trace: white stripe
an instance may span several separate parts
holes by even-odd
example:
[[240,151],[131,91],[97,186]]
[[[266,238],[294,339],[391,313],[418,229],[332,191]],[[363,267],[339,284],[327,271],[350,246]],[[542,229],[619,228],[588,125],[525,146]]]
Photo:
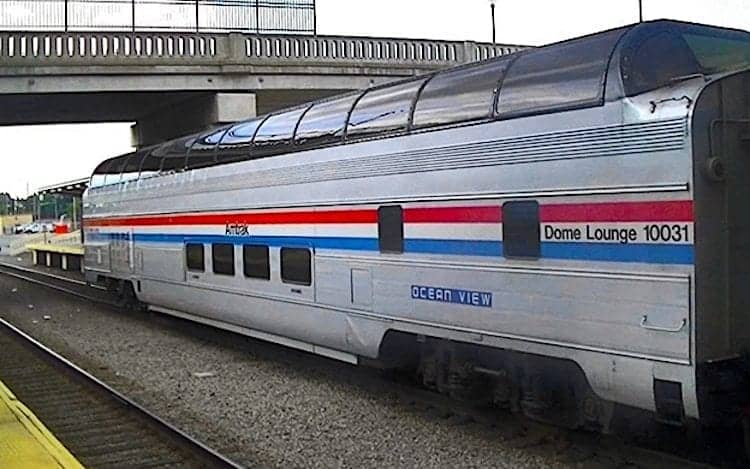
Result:
[[502,241],[502,224],[498,223],[431,223],[427,224],[421,223],[406,223],[404,226],[404,234],[405,238],[416,239],[435,239],[458,240],[473,240]]
[[[378,236],[378,229],[376,224],[323,224],[319,225],[305,224],[299,224],[273,225],[261,224],[259,225],[248,225],[248,236],[299,236],[310,237],[314,236],[339,237],[363,237],[374,238]],[[148,226],[133,228],[134,232],[140,234],[168,234],[201,235],[226,235],[227,225],[169,225],[167,226]],[[107,227],[99,230],[100,233],[128,233],[131,229],[127,227]]]

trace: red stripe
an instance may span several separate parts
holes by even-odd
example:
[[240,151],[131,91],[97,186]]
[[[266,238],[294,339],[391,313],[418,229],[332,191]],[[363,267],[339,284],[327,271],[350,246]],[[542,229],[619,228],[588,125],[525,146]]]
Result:
[[669,201],[667,202],[632,202],[610,203],[574,204],[553,204],[540,206],[540,218],[542,222],[661,222],[693,222],[693,201]]
[[345,223],[357,224],[364,223],[377,223],[377,210],[351,210],[349,211],[293,212],[251,213],[204,214],[188,215],[167,215],[143,217],[114,218],[88,221],[88,226],[150,226],[173,225],[209,225],[242,224],[260,225],[275,224],[322,224]]
[[403,213],[405,223],[498,223],[502,221],[501,209],[499,205],[498,206],[466,207],[417,208],[405,209]]
[[[350,210],[275,212],[145,216],[86,220],[89,226],[152,226],[175,225],[216,225],[233,224],[266,225],[279,224],[356,224],[377,223],[377,210],[371,209]],[[667,202],[631,202],[572,204],[552,204],[540,206],[540,220],[547,223],[563,222],[693,222],[693,201],[669,201]],[[412,208],[404,208],[404,223],[502,223],[502,209],[498,206],[460,207]]]

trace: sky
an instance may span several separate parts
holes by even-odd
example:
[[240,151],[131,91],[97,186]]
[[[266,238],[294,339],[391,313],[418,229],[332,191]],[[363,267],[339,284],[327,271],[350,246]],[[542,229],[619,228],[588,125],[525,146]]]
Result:
[[[99,162],[109,157],[130,151],[130,123],[100,124],[12,127],[0,127],[0,139],[3,143],[2,165],[0,169],[0,191],[22,197],[42,186],[88,176]],[[317,0],[318,34],[324,34],[485,41],[491,41],[490,0]],[[496,0],[496,15],[497,43],[541,45],[635,22],[638,18],[638,0]],[[750,0],[643,0],[644,20],[670,18],[750,30]]]

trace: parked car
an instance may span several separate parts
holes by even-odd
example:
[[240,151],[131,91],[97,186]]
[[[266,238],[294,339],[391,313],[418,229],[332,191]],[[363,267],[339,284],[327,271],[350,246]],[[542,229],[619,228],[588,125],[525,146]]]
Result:
[[54,232],[54,226],[52,223],[42,222],[34,222],[29,224],[22,226],[22,233],[35,233]]

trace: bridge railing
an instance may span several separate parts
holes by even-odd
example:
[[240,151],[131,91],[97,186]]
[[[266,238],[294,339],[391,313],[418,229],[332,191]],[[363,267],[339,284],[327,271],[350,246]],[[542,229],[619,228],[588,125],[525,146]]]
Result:
[[53,32],[0,32],[0,66],[91,65],[147,65],[156,64],[215,65],[253,63],[308,63],[323,62],[330,65],[361,65],[365,64],[422,66],[459,64],[512,53],[524,48],[520,46],[467,42],[371,38],[365,37],[277,35],[260,35],[232,33],[201,34],[158,32],[137,33]]

